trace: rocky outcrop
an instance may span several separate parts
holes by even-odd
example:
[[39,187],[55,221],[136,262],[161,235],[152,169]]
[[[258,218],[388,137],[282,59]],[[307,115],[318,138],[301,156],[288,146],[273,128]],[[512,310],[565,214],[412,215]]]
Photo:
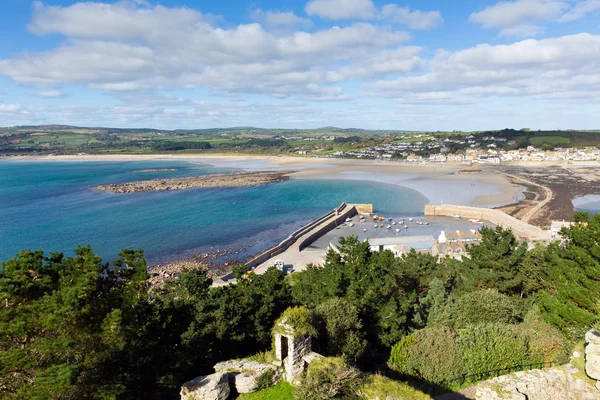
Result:
[[592,400],[600,398],[600,392],[588,383],[574,375],[578,370],[570,364],[564,366],[542,370],[534,370],[518,372],[513,374],[497,377],[481,383],[476,386],[476,399],[481,400],[546,400],[565,399]]
[[191,381],[185,383],[180,390],[181,400],[226,400],[230,394],[230,389],[228,375],[229,374],[221,372],[205,376],[201,376]]
[[600,391],[600,333],[595,330],[596,329],[592,329],[586,333],[585,338],[586,343],[585,350],[585,372],[589,377],[598,381],[596,386]]
[[214,367],[215,371],[229,374],[230,383],[235,387],[237,393],[251,393],[257,390],[257,379],[264,373],[271,370],[274,371],[273,384],[282,378],[281,377],[275,365],[263,364],[254,361],[242,360],[230,360],[218,363]]
[[224,187],[241,187],[262,185],[286,181],[294,171],[264,171],[262,172],[244,172],[228,174],[216,174],[188,177],[168,179],[159,179],[118,184],[104,185],[93,188],[95,190],[108,191],[114,193],[125,193],[155,191],[174,190],[181,190],[199,188]]

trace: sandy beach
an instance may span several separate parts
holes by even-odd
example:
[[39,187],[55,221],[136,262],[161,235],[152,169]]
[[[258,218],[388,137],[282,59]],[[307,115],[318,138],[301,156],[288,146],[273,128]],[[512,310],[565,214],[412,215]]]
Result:
[[274,156],[228,155],[163,155],[156,154],[152,155],[75,155],[19,157],[4,158],[15,161],[124,161],[147,160],[182,160],[224,167],[237,168],[248,171],[275,170],[294,170],[299,171],[290,176],[294,179],[343,179],[360,180],[392,184],[406,187],[418,191],[427,197],[430,203],[441,203],[479,206],[484,207],[495,207],[515,203],[522,199],[523,186],[509,181],[506,176],[498,173],[491,167],[477,167],[477,172],[461,173],[469,168],[465,165],[447,164],[412,164],[403,162],[368,160]]

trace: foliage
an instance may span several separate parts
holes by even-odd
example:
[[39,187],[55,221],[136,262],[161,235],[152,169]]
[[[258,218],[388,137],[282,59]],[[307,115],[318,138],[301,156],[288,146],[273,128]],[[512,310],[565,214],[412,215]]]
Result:
[[442,312],[429,318],[430,324],[445,326],[454,329],[472,324],[491,322],[514,324],[521,322],[524,316],[524,308],[519,299],[502,294],[492,289],[478,290],[461,294],[448,300]]
[[0,272],[0,300],[3,306],[0,310],[0,392],[2,398],[102,398],[116,396],[124,392],[131,380],[126,371],[115,363],[130,346],[134,348],[141,332],[136,329],[138,316],[146,314],[146,264],[141,251],[124,250],[111,268],[92,252],[90,246],[76,248],[74,257],[65,257],[58,252],[45,256],[42,251],[23,251],[14,258],[3,263]]
[[431,399],[430,396],[417,390],[402,382],[396,381],[378,374],[374,374],[367,377],[364,384],[360,389],[361,394],[365,395],[369,399],[400,399],[423,400]]
[[523,335],[512,325],[487,323],[463,328],[458,331],[458,337],[456,341],[457,348],[464,365],[464,374],[474,380],[478,380],[506,373],[513,369],[518,370],[530,364],[527,336]]
[[344,300],[339,298],[333,298],[316,307],[316,315],[322,320],[325,326],[326,336],[326,346],[327,354],[333,356],[338,356],[343,355],[348,361],[355,362],[365,350],[367,344],[362,332],[362,324],[358,314],[358,309]]
[[280,382],[280,383],[267,389],[261,390],[253,393],[247,394],[242,394],[238,396],[238,400],[294,400],[294,389],[292,385],[286,382]]
[[159,151],[175,151],[189,149],[211,149],[212,147],[209,142],[185,141],[179,141],[175,142],[167,141],[152,141],[152,150]]
[[273,362],[276,358],[275,353],[273,349],[267,351],[259,352],[246,358],[246,360],[250,361],[254,361],[263,364],[269,364]]
[[361,373],[357,370],[345,364],[343,358],[321,358],[313,361],[309,366],[299,386],[296,390],[296,398],[304,400],[324,400],[338,398],[352,399],[353,398],[360,399],[359,391],[362,381]]
[[462,362],[457,352],[455,341],[456,334],[446,328],[427,328],[415,332],[401,341],[393,347],[389,363],[390,367],[404,374],[417,377],[428,382],[437,383],[442,383],[452,379],[462,374]]
[[[304,306],[299,306],[297,307],[291,307],[285,310],[281,316],[277,320],[273,328],[273,332],[284,334],[292,333],[298,336],[317,336],[317,331],[315,327],[315,322],[313,313]],[[292,328],[292,332],[287,332],[282,325],[286,325]]]
[[268,369],[259,375],[256,380],[256,385],[254,389],[255,390],[261,390],[266,389],[272,386],[273,386],[275,375],[275,371],[272,369]]

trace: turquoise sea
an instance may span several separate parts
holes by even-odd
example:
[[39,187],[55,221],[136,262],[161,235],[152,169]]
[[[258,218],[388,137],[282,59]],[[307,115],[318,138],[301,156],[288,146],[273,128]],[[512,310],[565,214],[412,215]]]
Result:
[[[247,248],[245,255],[256,253],[277,243],[302,225],[339,205],[343,201],[375,204],[376,212],[401,216],[420,215],[428,199],[414,190],[386,184],[343,180],[293,180],[278,184],[247,188],[219,188],[122,194],[114,194],[89,190],[96,185],[158,178],[232,172],[234,168],[222,168],[185,161],[127,161],[111,162],[79,161],[75,162],[49,161],[7,161],[0,161],[0,260],[9,259],[22,249],[42,249],[47,252],[58,251],[71,254],[78,244],[91,244],[94,251],[108,261],[114,259],[123,248],[142,248],[151,264],[215,250]],[[176,171],[146,173],[138,171],[152,168],[175,168]]]

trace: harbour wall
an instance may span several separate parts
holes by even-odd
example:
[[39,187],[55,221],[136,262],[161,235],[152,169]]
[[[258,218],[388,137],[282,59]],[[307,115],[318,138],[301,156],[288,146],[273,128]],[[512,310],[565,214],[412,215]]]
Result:
[[524,222],[501,211],[495,209],[443,204],[445,205],[426,205],[424,212],[426,216],[448,216],[459,215],[463,218],[486,220],[498,226],[511,229],[515,235],[521,239],[532,241],[545,240],[550,240],[552,237],[550,232]]
[[[261,253],[250,260],[245,264],[250,268],[255,267],[284,252],[297,242],[301,238],[299,245],[300,250],[305,248],[327,232],[333,229],[347,218],[354,216],[358,213],[356,205],[348,205],[344,202],[338,207],[306,225],[294,232],[283,241]],[[360,205],[362,210],[367,210],[369,205]],[[308,234],[310,234],[306,237],[302,237]],[[310,230],[316,230],[313,232]]]

